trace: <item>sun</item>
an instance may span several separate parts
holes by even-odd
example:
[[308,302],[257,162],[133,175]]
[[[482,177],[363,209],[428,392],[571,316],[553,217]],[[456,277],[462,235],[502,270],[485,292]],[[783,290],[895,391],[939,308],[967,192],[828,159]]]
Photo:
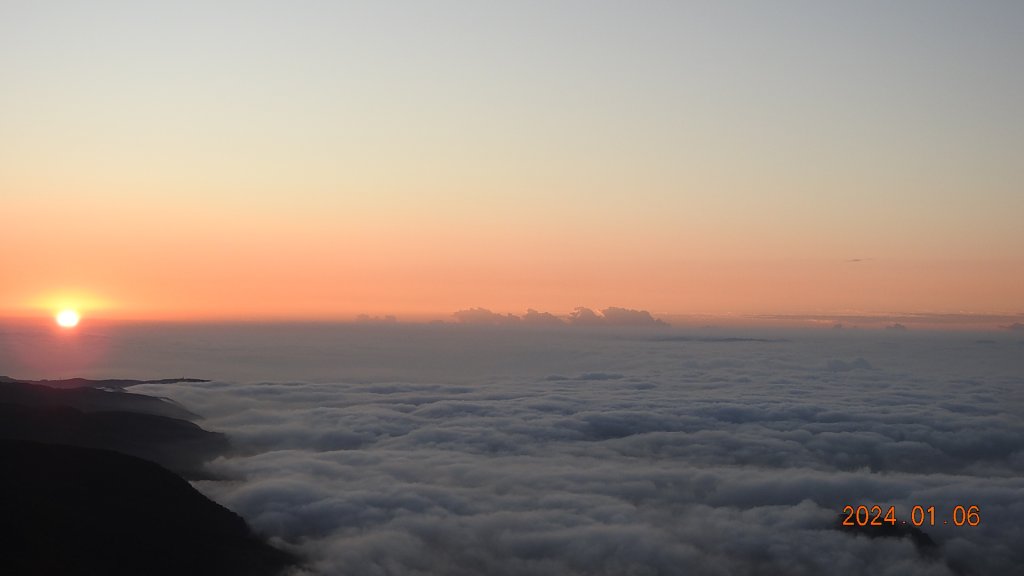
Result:
[[78,325],[81,318],[79,313],[77,311],[69,309],[65,309],[56,314],[55,318],[58,325],[64,328],[72,328]]

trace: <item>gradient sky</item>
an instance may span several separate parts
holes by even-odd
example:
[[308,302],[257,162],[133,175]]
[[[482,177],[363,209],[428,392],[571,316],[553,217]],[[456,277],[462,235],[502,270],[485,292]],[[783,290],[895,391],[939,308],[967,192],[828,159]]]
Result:
[[344,318],[355,314],[444,315],[473,305],[513,313],[530,307],[564,314],[576,306],[625,306],[669,314],[775,314],[819,312],[1024,313],[1024,67],[1024,2],[258,2],[76,2],[0,0],[0,218],[0,316],[21,316],[71,304],[95,315],[122,318]]

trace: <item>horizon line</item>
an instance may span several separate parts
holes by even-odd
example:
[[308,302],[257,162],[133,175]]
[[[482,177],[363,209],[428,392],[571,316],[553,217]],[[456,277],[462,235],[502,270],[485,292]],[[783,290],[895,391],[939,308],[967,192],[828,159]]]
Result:
[[[83,324],[184,324],[207,325],[252,324],[320,324],[361,326],[420,325],[469,326],[504,328],[572,329],[655,328],[754,328],[777,327],[781,328],[858,329],[978,329],[998,331],[1024,332],[1024,313],[916,312],[860,312],[750,313],[651,313],[645,310],[611,307],[600,309],[595,312],[620,311],[630,314],[627,318],[609,319],[602,314],[579,321],[572,315],[581,309],[593,314],[596,310],[578,306],[573,313],[556,314],[529,309],[524,314],[500,313],[476,306],[445,314],[430,313],[372,314],[363,313],[314,316],[304,315],[265,315],[247,314],[158,316],[154,315],[109,315],[101,313],[83,314]],[[53,321],[52,313],[0,315],[0,323],[33,324],[48,324]]]

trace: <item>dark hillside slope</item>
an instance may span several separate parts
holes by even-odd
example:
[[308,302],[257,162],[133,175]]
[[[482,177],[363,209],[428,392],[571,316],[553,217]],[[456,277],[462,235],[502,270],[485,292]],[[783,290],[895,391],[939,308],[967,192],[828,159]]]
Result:
[[13,440],[0,440],[0,565],[0,573],[73,576],[91,574],[118,575],[238,575],[269,576],[278,573],[294,559],[262,541],[251,533],[243,519],[199,493],[186,481],[151,462],[110,451]]
[[188,421],[143,413],[121,412],[83,412],[75,408],[64,406],[34,406],[0,403],[0,438],[64,444],[85,447],[108,449],[151,460],[191,480],[210,476],[204,470],[204,463],[227,451],[230,443],[223,434],[207,431]]
[[[122,381],[90,381],[78,379],[63,381],[20,381],[0,376],[0,402],[4,402],[32,406],[70,406],[86,412],[99,411],[125,411],[150,414],[186,420],[199,419],[198,415],[167,399],[126,392],[116,387],[103,388],[95,386],[107,382],[124,382]],[[75,382],[83,385],[71,386]],[[142,381],[127,381],[139,383]]]

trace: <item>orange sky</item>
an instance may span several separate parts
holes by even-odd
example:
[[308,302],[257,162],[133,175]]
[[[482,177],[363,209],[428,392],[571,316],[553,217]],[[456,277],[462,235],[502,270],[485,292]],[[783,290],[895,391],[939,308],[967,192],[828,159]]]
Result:
[[531,308],[565,314],[577,306],[621,306],[668,314],[930,313],[1024,313],[1024,199],[1019,151],[1024,149],[1024,84],[1018,72],[1020,8],[973,12],[970,7],[929,7],[927,24],[901,8],[882,23],[860,8],[804,7],[797,20],[754,2],[741,8],[601,5],[585,16],[561,3],[540,13],[537,7],[440,7],[428,16],[412,3],[404,11],[318,6],[304,11],[232,13],[227,6],[85,8],[70,2],[57,12],[26,5],[0,7],[0,65],[11,71],[0,101],[0,211],[2,226],[0,316],[32,316],[70,305],[95,316],[132,319],[344,319],[363,313],[428,318],[475,306],[516,314]]

